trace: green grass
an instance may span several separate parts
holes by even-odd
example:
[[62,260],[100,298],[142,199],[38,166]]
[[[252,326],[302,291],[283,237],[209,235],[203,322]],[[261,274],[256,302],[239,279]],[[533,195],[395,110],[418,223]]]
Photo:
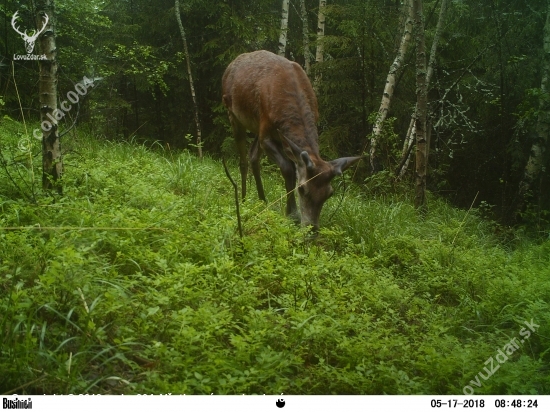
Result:
[[[0,124],[0,145],[4,162],[0,170],[0,226],[20,229],[0,231],[0,393],[62,393],[311,394],[458,394],[487,366],[484,362],[519,333],[526,320],[541,325],[495,374],[474,388],[477,394],[546,394],[550,392],[549,363],[550,333],[550,240],[532,241],[515,231],[497,238],[494,224],[481,219],[475,210],[468,214],[430,196],[428,215],[421,220],[405,190],[384,189],[380,182],[349,186],[341,203],[342,187],[323,209],[320,236],[315,240],[283,216],[283,180],[271,164],[263,168],[269,207],[258,201],[251,181],[249,198],[241,205],[245,238],[238,239],[232,189],[219,162],[206,157],[202,162],[189,152],[175,153],[153,144],[152,150],[133,143],[107,143],[83,136],[66,141],[64,196],[42,194],[32,178],[40,180],[39,155],[31,168],[29,156],[17,150],[22,126],[5,118]],[[236,179],[239,170],[234,163],[230,170]]]

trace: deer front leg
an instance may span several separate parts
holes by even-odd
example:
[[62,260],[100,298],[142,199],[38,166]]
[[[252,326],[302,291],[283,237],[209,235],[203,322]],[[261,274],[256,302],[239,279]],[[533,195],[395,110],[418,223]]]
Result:
[[260,200],[266,201],[266,199],[260,173],[260,161],[262,154],[262,150],[259,143],[259,137],[256,137],[251,147],[249,152],[249,156],[253,174],[256,184],[258,195]]
[[246,131],[242,125],[238,121],[233,114],[234,113],[229,112],[229,117],[233,132],[233,136],[235,143],[239,156],[239,165],[241,177],[242,197],[243,201],[246,196],[246,184],[248,168],[248,162],[246,142]]
[[269,159],[279,166],[285,182],[285,189],[287,194],[286,215],[291,217],[295,221],[300,222],[297,206],[294,194],[294,191],[296,187],[296,168],[294,162],[287,158],[285,155],[281,144],[271,139],[265,139],[262,145]]

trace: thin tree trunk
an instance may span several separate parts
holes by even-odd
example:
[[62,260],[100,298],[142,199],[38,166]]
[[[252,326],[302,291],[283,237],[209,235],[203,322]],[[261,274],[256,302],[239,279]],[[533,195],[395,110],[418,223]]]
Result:
[[435,33],[430,52],[430,56],[428,66],[426,78],[426,84],[428,88],[433,74],[433,72],[436,57],[437,49],[443,28],[444,23],[449,0],[442,0],[440,11]]
[[398,180],[402,178],[409,165],[411,149],[414,142],[414,137],[416,132],[415,125],[416,104],[415,109],[412,115],[403,145],[402,152],[402,157],[400,162],[395,172],[398,177]]
[[409,0],[403,6],[409,8],[405,22],[403,33],[398,51],[388,73],[380,106],[376,120],[373,129],[372,136],[370,142],[370,160],[372,172],[374,173],[379,171],[380,167],[376,152],[378,140],[382,130],[383,123],[387,116],[390,106],[395,86],[396,76],[401,67],[410,42],[412,23],[412,9]]
[[305,65],[304,63],[306,73],[309,77],[310,71],[310,59],[311,55],[309,47],[309,40],[308,19],[307,12],[305,2],[305,0],[300,0],[302,25],[303,39],[304,57]]
[[535,132],[535,140],[532,145],[529,158],[525,168],[524,175],[519,187],[519,201],[516,209],[517,215],[525,210],[527,199],[534,182],[539,178],[544,165],[544,156],[548,143],[548,135],[550,132],[550,108],[547,102],[548,84],[550,73],[550,0],[547,5],[547,12],[546,21],[543,34],[543,52],[541,90],[541,97],[539,101],[539,112]]
[[432,127],[432,120],[430,116],[427,116],[426,123],[426,133],[425,131],[426,137],[426,164],[430,163],[429,162],[429,155],[431,139]]
[[396,174],[398,175],[398,179],[402,179],[404,175],[408,168],[410,161],[411,149],[413,145],[416,134],[415,120],[416,116],[416,111],[417,109],[415,104],[415,109],[411,117],[412,128],[409,129],[406,137],[404,143],[402,154],[405,158],[400,163],[401,167],[397,169]]
[[[316,63],[322,63],[324,60],[324,42],[325,22],[325,18],[324,11],[326,6],[327,0],[319,0],[318,20],[317,35],[316,50],[316,54],[315,59]],[[314,85],[315,92],[317,91],[321,80],[321,74],[319,70],[316,70]]]
[[282,4],[281,28],[279,40],[278,55],[283,56],[284,58],[286,49],[287,39],[288,24],[289,8],[289,0],[282,0]]
[[318,14],[317,42],[316,53],[316,62],[318,63],[323,62],[323,52],[324,50],[323,43],[325,28],[325,19],[324,10],[326,6],[327,0],[320,0]]
[[58,126],[57,91],[57,53],[55,33],[55,9],[53,0],[42,0],[37,2],[37,27],[42,27],[46,18],[48,19],[46,28],[38,40],[40,52],[46,56],[46,60],[39,60],[39,101],[43,135],[42,142],[42,153],[43,173],[42,183],[43,189],[48,190],[55,188],[58,192],[62,193],[61,179],[63,172],[63,163]]
[[[426,89],[429,89],[436,57],[438,44],[440,39],[449,0],[442,0],[438,21],[430,53],[430,57],[426,77]],[[415,110],[411,116],[411,120],[412,128],[409,129],[404,142],[403,152],[403,156],[407,156],[407,158],[401,160],[402,167],[397,170],[398,179],[402,178],[408,168],[410,157],[410,147],[414,142],[414,137],[416,133],[414,118],[415,120],[416,105]]]
[[197,146],[198,150],[199,158],[202,158],[202,144],[201,131],[199,117],[198,106],[195,91],[191,68],[190,58],[188,48],[185,32],[183,26],[181,19],[180,13],[179,0],[175,0],[175,11],[176,17],[180,31],[184,46],[184,52],[187,64],[187,68],[190,88],[191,92],[194,109],[194,119],[196,124],[197,132]]
[[427,97],[426,79],[427,75],[426,62],[425,39],[422,0],[413,0],[413,11],[415,31],[416,49],[416,76],[417,106],[415,123],[416,129],[416,172],[415,195],[415,208],[422,210],[425,209],[426,203],[425,191],[426,187],[427,156],[426,133]]

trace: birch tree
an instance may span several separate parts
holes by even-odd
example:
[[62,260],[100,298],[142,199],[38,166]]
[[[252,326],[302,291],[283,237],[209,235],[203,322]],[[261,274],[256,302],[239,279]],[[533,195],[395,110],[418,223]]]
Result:
[[426,79],[427,75],[426,64],[425,37],[424,28],[423,7],[422,0],[413,0],[413,12],[415,33],[416,53],[416,83],[417,97],[415,122],[416,134],[416,157],[415,202],[415,208],[423,210],[426,205],[425,191],[426,185],[427,157],[426,130],[427,102],[427,86]]
[[543,48],[542,75],[538,113],[535,131],[535,140],[531,146],[530,155],[524,171],[524,174],[519,186],[519,201],[516,209],[518,213],[522,212],[525,208],[526,198],[532,188],[533,184],[539,177],[544,168],[544,156],[548,143],[548,135],[550,132],[550,104],[548,96],[548,84],[550,73],[550,0],[547,2],[547,9],[546,20],[543,33]]
[[289,8],[289,0],[282,0],[282,5],[281,28],[279,39],[278,55],[285,56],[285,53],[287,41],[288,24]]
[[[316,63],[322,63],[324,60],[324,47],[323,40],[324,42],[325,22],[325,17],[324,13],[326,5],[326,0],[320,0],[319,4],[318,17],[317,38],[316,51],[316,55],[315,59]],[[320,71],[316,70],[314,85],[314,88],[317,92],[319,85],[321,78]]]
[[[426,77],[426,90],[428,90],[433,72],[437,50],[442,31],[449,0],[442,0],[438,21],[432,44]],[[416,134],[415,120],[417,107],[415,105],[415,110],[411,116],[410,124],[403,146],[402,155],[402,159],[396,173],[399,179],[402,178],[408,168],[411,150]]]
[[57,90],[57,72],[58,68],[55,29],[55,9],[53,0],[41,0],[36,3],[37,27],[41,27],[45,24],[45,29],[39,37],[38,42],[40,53],[46,56],[46,60],[39,60],[39,98],[41,123],[43,132],[42,143],[42,162],[43,166],[42,183],[43,188],[47,190],[55,188],[60,193],[62,192],[61,179],[63,172],[63,163],[58,125]]
[[383,123],[387,116],[390,106],[392,97],[394,92],[397,73],[401,68],[410,42],[412,25],[412,10],[410,0],[407,0],[404,5],[406,8],[407,15],[398,51],[396,56],[390,67],[387,77],[380,105],[370,141],[370,159],[371,169],[373,173],[380,170],[376,149],[381,132]]
[[194,118],[196,126],[197,132],[197,139],[196,139],[198,151],[199,158],[202,158],[202,141],[200,124],[199,117],[198,107],[195,90],[191,68],[190,58],[188,48],[185,31],[181,20],[179,0],[175,0],[175,12],[177,21],[181,35],[184,47],[184,52],[187,65],[187,69],[189,81],[190,88],[194,109]]
[[324,49],[323,47],[323,43],[325,28],[325,17],[324,12],[326,5],[326,0],[320,0],[318,14],[317,40],[316,51],[316,62],[319,63],[323,62],[323,53]]
[[306,7],[305,0],[300,0],[301,15],[302,25],[303,40],[304,56],[304,61],[305,61],[304,65],[306,73],[309,77],[310,71],[310,57],[309,40],[308,19]]

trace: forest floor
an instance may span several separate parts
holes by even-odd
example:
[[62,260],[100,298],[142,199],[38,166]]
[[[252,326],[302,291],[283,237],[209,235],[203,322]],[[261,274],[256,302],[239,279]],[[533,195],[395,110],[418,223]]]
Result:
[[[546,232],[528,236],[522,228],[509,229],[483,218],[480,209],[461,210],[430,194],[427,216],[419,218],[406,185],[396,187],[381,178],[360,184],[333,182],[336,193],[323,208],[320,234],[316,239],[284,217],[284,191],[281,177],[273,165],[264,165],[264,183],[269,204],[257,201],[253,183],[247,200],[241,204],[244,237],[238,237],[233,190],[219,161],[207,157],[201,160],[187,151],[173,152],[159,144],[148,147],[132,142],[111,143],[84,136],[67,138],[63,197],[41,192],[40,142],[22,142],[22,125],[4,118],[0,123],[0,393],[37,394],[99,393],[276,394],[550,394],[550,241]],[[235,163],[229,165],[234,177],[239,176]]]

